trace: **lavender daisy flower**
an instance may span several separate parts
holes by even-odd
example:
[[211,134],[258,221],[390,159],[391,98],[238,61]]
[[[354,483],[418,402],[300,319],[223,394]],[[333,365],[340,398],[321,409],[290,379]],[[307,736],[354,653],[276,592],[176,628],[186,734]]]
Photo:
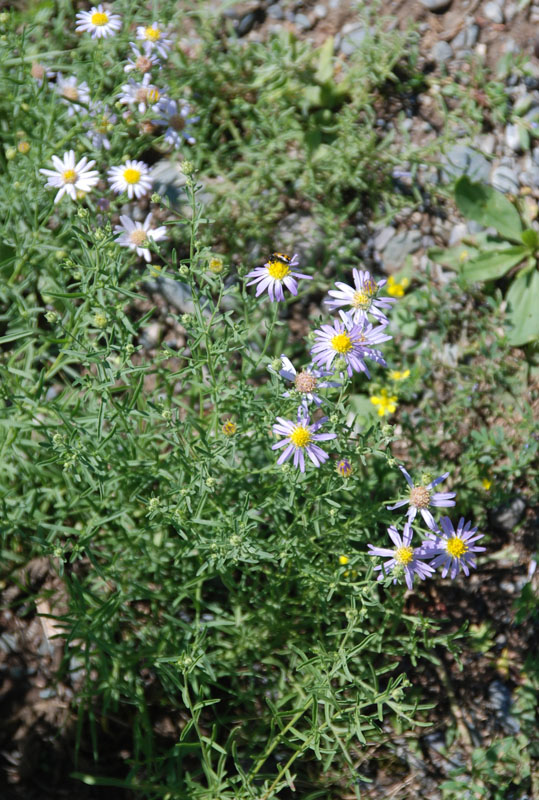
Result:
[[199,117],[189,116],[190,112],[190,105],[183,100],[178,102],[165,97],[157,103],[157,109],[161,116],[152,122],[156,125],[161,125],[166,126],[164,137],[165,142],[177,149],[184,140],[193,145],[197,141],[191,134],[190,128],[194,123],[198,121]]
[[369,543],[369,556],[379,556],[390,559],[384,563],[374,567],[375,571],[380,571],[378,578],[379,582],[392,572],[395,573],[393,583],[397,583],[400,572],[404,574],[407,587],[411,590],[413,586],[414,574],[423,580],[434,573],[433,567],[429,564],[423,563],[422,559],[430,558],[433,553],[424,548],[412,548],[411,543],[413,535],[413,531],[408,521],[404,526],[402,537],[394,525],[388,528],[388,533],[395,546],[394,549],[375,547]]
[[380,351],[373,346],[393,338],[384,332],[386,327],[382,325],[375,327],[364,320],[359,324],[354,323],[350,316],[343,311],[339,311],[342,320],[334,320],[333,325],[322,325],[320,329],[315,332],[316,339],[311,351],[314,363],[323,364],[328,369],[335,358],[343,358],[346,364],[348,374],[351,378],[354,371],[362,372],[371,377],[364,359],[369,358],[386,367],[386,363]]
[[[315,368],[312,364],[298,373],[289,359],[283,354],[281,358],[282,369],[279,370],[279,374],[285,379],[294,382],[294,388],[302,397],[301,403],[304,407],[313,402],[319,407],[323,402],[323,399],[314,392],[316,388],[339,387],[342,383],[335,381],[319,380],[333,374],[329,371]],[[281,396],[286,397],[291,397],[291,391],[287,391]]]
[[385,285],[386,280],[375,282],[368,271],[353,269],[353,275],[355,288],[341,282],[336,282],[337,290],[330,290],[329,295],[335,299],[325,300],[326,305],[332,310],[344,306],[350,307],[349,313],[355,324],[367,319],[368,312],[382,323],[387,325],[388,321],[384,311],[389,310],[394,302],[396,302],[395,298],[377,296],[379,289]]
[[436,537],[426,543],[426,549],[430,547],[430,555],[434,557],[431,563],[433,568],[442,567],[442,575],[444,579],[449,571],[452,580],[457,576],[461,567],[467,577],[469,574],[469,567],[476,568],[474,553],[485,551],[485,547],[472,545],[479,539],[483,538],[484,534],[475,535],[477,528],[471,528],[471,522],[465,522],[464,517],[460,518],[456,531],[449,517],[442,517],[440,522],[443,533],[441,537]]
[[161,63],[159,57],[152,53],[151,45],[146,41],[139,49],[134,42],[129,42],[133,55],[128,57],[127,64],[123,67],[126,73],[137,70],[143,74],[149,73],[153,66],[160,67]]
[[436,531],[439,530],[432,514],[428,509],[429,505],[436,507],[450,507],[455,505],[454,497],[456,496],[456,492],[442,492],[432,493],[432,489],[437,485],[443,481],[449,476],[449,471],[424,486],[423,485],[415,486],[409,474],[404,467],[399,465],[399,468],[403,474],[410,488],[410,494],[408,499],[401,500],[392,506],[387,507],[388,510],[393,510],[409,503],[408,520],[411,524],[415,518],[418,510],[420,511],[423,518],[428,527],[432,530]]
[[299,467],[301,472],[305,472],[305,462],[304,453],[305,451],[315,467],[319,467],[329,458],[328,454],[313,442],[329,440],[336,438],[336,433],[317,434],[316,432],[329,418],[324,417],[314,424],[309,424],[310,419],[302,405],[298,409],[297,423],[277,416],[277,422],[273,426],[274,433],[286,437],[272,446],[273,450],[286,446],[284,451],[278,459],[277,464],[281,465],[294,454],[294,467]]
[[262,267],[258,267],[247,274],[246,278],[253,277],[253,280],[245,285],[259,284],[256,293],[256,298],[267,289],[271,301],[284,301],[283,283],[294,296],[298,294],[296,277],[312,280],[312,276],[293,271],[291,268],[298,265],[299,258],[296,253],[291,259],[288,255],[281,253],[273,253],[269,261]]

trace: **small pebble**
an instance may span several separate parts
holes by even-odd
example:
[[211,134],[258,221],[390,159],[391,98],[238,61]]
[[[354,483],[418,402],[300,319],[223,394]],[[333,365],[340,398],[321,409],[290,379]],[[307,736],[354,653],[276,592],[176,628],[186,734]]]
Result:
[[486,17],[493,22],[501,25],[504,21],[504,15],[502,9],[498,3],[494,2],[487,2],[483,8],[483,12]]
[[431,11],[446,11],[451,4],[452,0],[420,0],[421,4],[426,8]]
[[501,165],[494,169],[492,174],[491,181],[493,187],[499,191],[512,194],[518,194],[519,188],[519,181],[518,176],[513,168],[505,165]]
[[431,58],[439,63],[443,63],[452,58],[453,54],[453,50],[451,46],[448,42],[442,41],[438,41],[433,47],[431,51]]

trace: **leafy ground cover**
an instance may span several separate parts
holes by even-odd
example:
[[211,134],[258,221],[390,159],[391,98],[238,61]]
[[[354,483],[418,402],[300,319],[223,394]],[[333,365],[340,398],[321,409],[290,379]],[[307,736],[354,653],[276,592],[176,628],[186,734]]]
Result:
[[[311,42],[284,22],[269,30],[267,10],[194,4],[79,9],[66,2],[13,9],[3,14],[1,315],[3,610],[0,646],[4,792],[14,799],[55,796],[173,798],[420,797],[522,798],[534,793],[534,721],[537,668],[532,651],[537,614],[533,585],[537,446],[536,345],[533,335],[515,342],[504,274],[481,275],[481,283],[471,282],[469,254],[482,236],[448,251],[438,223],[454,212],[455,143],[483,133],[484,88],[494,120],[517,124],[487,64],[470,58],[452,78],[423,57],[418,31],[397,29],[383,7],[347,6],[342,25]],[[369,270],[350,291],[352,320],[327,303],[336,283],[353,284],[353,269]],[[471,520],[482,540],[451,539],[441,517]],[[400,566],[382,581],[380,550],[392,549],[388,525],[405,537],[394,549]],[[428,129],[407,125],[427,97],[432,113]],[[413,549],[407,537],[406,508],[387,509],[401,500],[415,504]],[[416,213],[433,220],[431,239],[408,225]],[[536,238],[524,242],[529,274],[537,276]],[[531,67],[506,58],[499,69],[528,78]],[[518,206],[533,233],[538,226],[525,192]],[[416,259],[411,239],[437,250]],[[460,574],[443,572],[449,552]],[[474,547],[485,547],[465,576]],[[433,491],[449,492],[433,508]],[[412,474],[412,494],[399,467]]]

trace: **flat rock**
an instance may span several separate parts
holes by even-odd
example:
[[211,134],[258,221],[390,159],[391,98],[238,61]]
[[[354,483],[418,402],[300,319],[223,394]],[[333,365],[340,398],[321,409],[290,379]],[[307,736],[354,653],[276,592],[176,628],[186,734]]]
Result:
[[386,226],[377,232],[374,238],[374,245],[375,249],[379,251],[383,251],[387,245],[394,236],[396,232],[396,228],[392,226]]
[[485,17],[495,23],[500,24],[504,23],[504,16],[503,11],[499,4],[495,2],[487,2],[482,9]]
[[448,182],[463,175],[468,175],[472,180],[479,181],[488,182],[490,171],[490,166],[488,161],[481,153],[466,145],[455,145],[444,158],[443,178]]
[[418,230],[413,229],[406,231],[402,231],[396,234],[389,242],[385,248],[383,258],[384,264],[383,268],[385,272],[390,274],[396,272],[403,265],[407,255],[414,253],[422,246],[422,233]]
[[456,35],[451,44],[455,50],[472,48],[476,44],[479,34],[479,26],[475,24],[471,24],[466,27]]
[[503,165],[501,165],[493,170],[491,181],[493,187],[499,191],[512,194],[518,194],[519,188],[519,182],[518,175],[512,167]]
[[505,133],[504,136],[506,145],[515,152],[519,152],[522,148],[519,129],[519,126],[515,124],[508,124],[505,129]]
[[421,4],[426,8],[431,11],[437,11],[439,12],[447,10],[451,4],[452,0],[420,0]]
[[506,505],[491,512],[489,516],[492,525],[497,529],[507,533],[512,532],[515,527],[519,522],[523,515],[526,508],[526,502],[520,497],[515,497]]
[[350,55],[353,53],[362,45],[367,33],[363,27],[357,27],[356,29],[351,31],[342,37],[340,44],[340,51],[345,55]]
[[431,58],[435,61],[439,63],[443,63],[447,61],[453,57],[453,50],[450,44],[442,40],[437,42],[433,47],[431,51]]

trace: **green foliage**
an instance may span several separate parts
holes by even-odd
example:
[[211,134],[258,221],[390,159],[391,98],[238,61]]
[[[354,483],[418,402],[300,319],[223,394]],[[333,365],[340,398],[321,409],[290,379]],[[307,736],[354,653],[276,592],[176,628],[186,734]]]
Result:
[[513,345],[521,345],[536,341],[539,337],[539,316],[536,311],[539,300],[539,274],[537,260],[539,248],[539,238],[535,229],[523,229],[521,218],[515,206],[500,192],[481,183],[472,182],[467,176],[463,176],[455,183],[455,201],[462,214],[487,228],[494,227],[499,237],[492,237],[485,233],[477,236],[470,247],[464,242],[446,251],[435,249],[430,251],[431,258],[458,270],[467,281],[492,281],[502,277],[515,267],[521,266],[510,286],[506,296],[508,307],[507,321],[510,327],[508,338]]

